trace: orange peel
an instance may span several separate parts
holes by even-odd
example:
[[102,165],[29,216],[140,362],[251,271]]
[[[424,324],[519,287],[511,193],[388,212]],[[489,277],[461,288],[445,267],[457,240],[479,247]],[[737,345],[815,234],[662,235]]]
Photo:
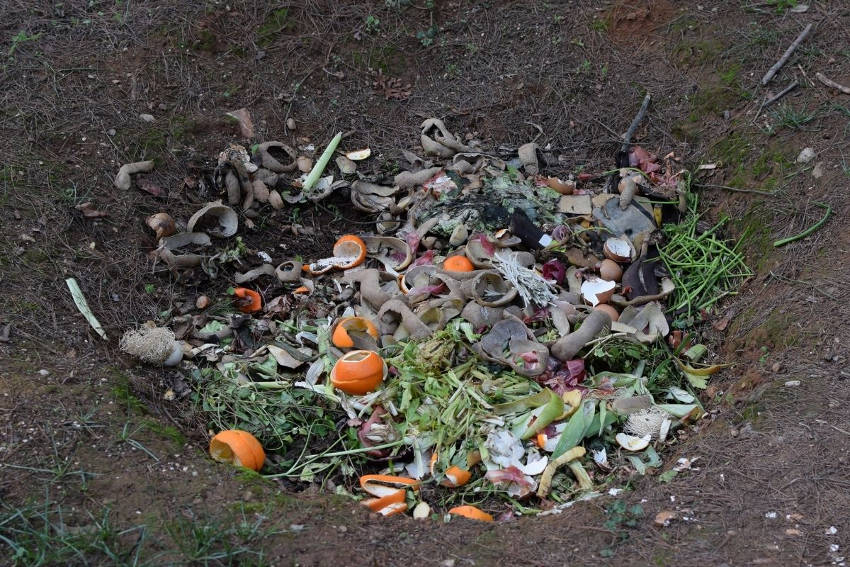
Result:
[[313,275],[320,275],[328,272],[334,269],[346,270],[358,266],[364,262],[367,254],[367,248],[365,242],[359,236],[348,234],[339,238],[335,243],[333,247],[333,257],[326,258],[304,265],[303,270]]
[[366,506],[371,510],[385,516],[389,516],[401,513],[407,510],[406,497],[406,489],[419,490],[420,482],[411,478],[387,475],[370,474],[361,476],[359,480],[361,488],[366,492],[375,497],[363,501],[362,504]]
[[493,516],[485,512],[474,506],[468,505],[462,505],[450,509],[448,513],[451,515],[461,516],[469,519],[487,522],[493,522],[494,520]]
[[[462,486],[469,482],[471,478],[471,472],[458,466],[452,465],[444,473],[445,478],[440,482],[441,486],[449,487],[453,488]],[[482,460],[478,451],[474,451],[467,456],[467,466],[470,468]],[[429,465],[429,469],[431,476],[435,476],[435,467],[438,457],[435,451],[431,456]]]
[[258,471],[262,468],[265,460],[265,453],[259,441],[251,433],[241,430],[225,430],[220,432],[211,439],[209,449],[210,456],[216,461],[243,467]]
[[338,321],[332,333],[332,343],[339,348],[352,348],[354,345],[353,339],[348,335],[348,331],[366,332],[373,338],[377,340],[379,336],[376,326],[369,320],[363,317],[344,317]]
[[471,472],[456,466],[450,466],[445,473],[445,478],[441,483],[442,486],[451,487],[459,487],[465,485],[471,479]]
[[338,389],[352,395],[362,395],[372,391],[382,382],[388,371],[386,363],[376,352],[364,350],[355,350],[347,353],[337,360],[331,372],[330,378],[333,385]]
[[365,261],[367,250],[365,242],[359,237],[355,235],[348,234],[341,237],[337,240],[333,247],[333,256],[340,258],[353,258],[349,263],[338,266],[341,269],[347,269],[355,267],[361,264]]
[[253,290],[246,288],[238,287],[234,289],[234,296],[240,300],[237,305],[238,309],[244,313],[253,313],[261,310],[262,306],[262,300],[260,294]]

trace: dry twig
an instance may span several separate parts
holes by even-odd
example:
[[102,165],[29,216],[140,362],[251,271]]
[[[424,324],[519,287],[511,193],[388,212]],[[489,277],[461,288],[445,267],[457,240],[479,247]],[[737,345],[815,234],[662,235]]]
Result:
[[821,72],[816,73],[816,77],[820,82],[829,87],[836,89],[845,94],[850,94],[850,87],[845,86],[838,83],[828,78],[824,75]]
[[794,41],[788,48],[783,55],[767,72],[761,80],[762,85],[766,85],[774,76],[779,70],[788,60],[800,44],[804,41],[811,31],[813,24],[809,23],[806,27],[797,37]]

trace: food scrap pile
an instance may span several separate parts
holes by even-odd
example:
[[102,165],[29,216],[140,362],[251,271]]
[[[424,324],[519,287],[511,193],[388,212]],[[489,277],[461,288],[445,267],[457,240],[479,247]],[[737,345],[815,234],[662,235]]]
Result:
[[[689,330],[710,316],[718,296],[732,293],[749,272],[736,246],[719,235],[723,223],[702,229],[687,173],[672,154],[660,159],[636,145],[628,151],[629,166],[595,174],[579,171],[565,180],[540,173],[558,160],[532,142],[513,152],[485,152],[471,136],[461,139],[436,118],[421,124],[422,156],[402,150],[407,169],[394,175],[360,174],[357,163],[370,159],[370,150],[339,152],[340,134],[315,158],[276,140],[248,148],[233,144],[220,154],[211,185],[223,197],[202,207],[183,224],[164,212],[147,219],[160,244],[150,255],[163,276],[191,283],[190,300],[163,320],[127,332],[120,346],[144,362],[180,366],[191,395],[215,432],[210,451],[215,459],[260,470],[295,487],[314,482],[361,499],[370,509],[385,515],[409,512],[419,519],[446,512],[481,520],[556,511],[623,479],[661,466],[659,447],[676,441],[704,413],[695,393],[720,366],[699,363],[708,353]],[[333,194],[348,196],[352,206],[375,221],[309,258],[278,257],[279,250],[252,250],[238,236],[241,227],[260,232],[259,219],[291,204],[318,202]],[[144,162],[123,166],[115,183],[128,188],[134,175],[151,168]],[[205,292],[204,283],[225,280],[232,284],[226,295]]]

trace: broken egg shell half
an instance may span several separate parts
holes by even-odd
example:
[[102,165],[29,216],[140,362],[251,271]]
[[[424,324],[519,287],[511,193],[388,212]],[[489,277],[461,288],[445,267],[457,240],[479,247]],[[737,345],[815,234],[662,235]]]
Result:
[[617,282],[605,280],[595,277],[591,277],[582,282],[581,291],[582,296],[591,306],[596,307],[597,305],[607,303],[613,295]]
[[632,257],[633,249],[629,242],[621,238],[609,238],[605,243],[603,247],[603,254],[609,259],[619,263],[625,263],[631,261]]
[[651,440],[651,435],[648,434],[642,437],[633,436],[625,433],[618,433],[615,438],[617,443],[624,449],[634,452],[641,451],[647,448]]
[[309,173],[313,166],[313,161],[311,158],[304,156],[299,156],[296,160],[298,170],[304,173]]
[[345,157],[353,161],[358,161],[367,159],[371,154],[371,148],[363,148],[365,149],[356,150],[346,153]]
[[356,170],[357,166],[354,162],[345,156],[338,156],[335,161],[335,162],[339,169],[342,174],[353,174]]
[[623,274],[622,268],[613,260],[605,258],[599,265],[599,271],[600,277],[604,280],[620,282]]
[[600,303],[594,307],[594,310],[602,311],[608,314],[613,322],[619,320],[619,312],[612,306],[606,303]]
[[176,224],[173,218],[168,213],[160,212],[146,218],[146,225],[155,231],[157,240],[170,236],[176,233]]
[[659,435],[659,441],[663,443],[666,439],[669,433],[672,423],[669,418],[665,418],[661,425]]
[[269,204],[275,209],[278,210],[282,209],[283,205],[283,201],[281,196],[278,191],[272,189],[269,193],[268,200]]

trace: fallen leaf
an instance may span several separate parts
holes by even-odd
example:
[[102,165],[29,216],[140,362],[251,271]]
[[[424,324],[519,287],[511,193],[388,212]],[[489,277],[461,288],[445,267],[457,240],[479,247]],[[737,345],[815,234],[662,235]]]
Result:
[[676,512],[669,510],[662,510],[656,514],[654,521],[655,524],[659,526],[665,527],[669,525],[670,521],[676,518]]
[[75,208],[81,212],[85,218],[96,218],[103,217],[107,216],[108,213],[94,209],[91,202],[86,202],[78,205]]
[[731,319],[727,316],[715,321],[712,325],[713,328],[718,331],[724,331],[727,327]]
[[802,535],[800,530],[792,528],[789,528],[785,530],[785,534],[789,536],[798,536]]
[[145,178],[140,177],[137,179],[137,183],[140,189],[152,195],[157,197],[162,194],[162,188],[157,185],[151,181]]

